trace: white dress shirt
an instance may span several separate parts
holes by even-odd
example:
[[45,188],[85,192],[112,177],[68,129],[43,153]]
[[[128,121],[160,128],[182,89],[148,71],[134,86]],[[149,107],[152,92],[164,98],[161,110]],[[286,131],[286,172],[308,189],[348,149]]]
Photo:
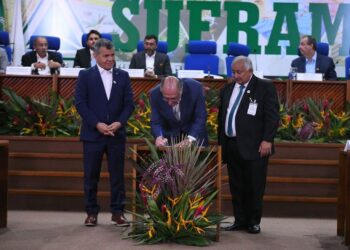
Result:
[[[48,65],[48,54],[46,54],[46,56],[42,58],[43,57],[40,57],[36,52],[37,62],[41,62],[41,63],[45,64],[46,67],[43,69],[39,69],[38,67],[38,74],[41,75],[49,75],[50,73],[50,69]],[[31,66],[32,70],[35,70],[34,64],[35,64],[34,62]]]
[[225,123],[225,132],[227,136],[234,137],[236,136],[235,119],[235,117],[241,101],[243,97],[248,85],[250,80],[247,83],[243,84],[245,87],[244,91],[240,99],[237,107],[234,112],[231,127],[232,125],[232,135],[227,135],[228,128],[229,124],[228,125],[229,116],[231,109],[239,93],[241,84],[236,83],[232,92],[229,104],[227,110],[226,118]]
[[151,56],[149,56],[146,52],[145,56],[146,60],[146,69],[150,69],[154,70],[154,68],[155,56],[156,52]]
[[97,64],[97,66],[99,70],[103,83],[106,94],[108,100],[110,99],[111,89],[112,89],[113,73],[113,69],[107,70],[106,70],[102,68]]

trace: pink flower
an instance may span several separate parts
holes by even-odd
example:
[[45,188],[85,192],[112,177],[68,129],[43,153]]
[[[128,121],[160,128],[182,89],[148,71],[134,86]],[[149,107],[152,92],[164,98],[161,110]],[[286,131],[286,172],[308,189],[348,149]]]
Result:
[[209,111],[211,113],[216,113],[220,110],[216,107],[211,107]]
[[325,99],[322,104],[323,104],[323,110],[325,110],[329,108],[329,101],[326,99]]
[[141,118],[140,114],[135,114],[134,117],[136,120],[140,120]]
[[309,113],[309,108],[307,104],[305,103],[304,102],[303,108],[305,113]]
[[203,206],[199,206],[196,210],[194,216],[195,217],[199,216],[200,215],[201,215],[204,210],[204,207]]
[[143,111],[145,107],[145,103],[143,99],[139,99],[138,104],[139,105],[141,110]]

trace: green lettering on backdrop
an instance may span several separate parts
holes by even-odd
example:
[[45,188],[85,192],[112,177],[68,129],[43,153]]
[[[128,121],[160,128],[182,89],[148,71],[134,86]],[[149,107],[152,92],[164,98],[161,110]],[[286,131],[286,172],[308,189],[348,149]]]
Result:
[[189,40],[201,40],[201,32],[204,31],[208,31],[210,30],[209,21],[202,21],[202,11],[205,10],[210,10],[211,12],[211,16],[218,17],[220,16],[220,2],[215,2],[209,1],[211,2],[203,1],[188,1],[187,4],[187,8],[189,11],[190,18],[189,19]]
[[147,11],[147,25],[146,34],[153,34],[157,36],[158,36],[159,32],[159,10],[162,9],[162,0],[145,0],[144,5],[144,7]]
[[140,38],[139,32],[135,26],[125,17],[123,13],[123,9],[126,8],[130,10],[130,13],[135,15],[139,14],[139,0],[119,0],[115,1],[112,7],[112,15],[113,19],[118,26],[124,31],[128,38],[127,42],[122,41],[120,35],[116,34],[115,36],[113,33],[113,40],[114,46],[122,51],[126,52],[130,52],[134,50]]
[[349,51],[350,43],[350,32],[348,32],[350,25],[350,15],[349,17],[350,9],[350,4],[341,4],[339,5],[333,24],[331,18],[328,4],[320,4],[310,3],[309,10],[312,14],[312,34],[318,42],[321,40],[322,19],[324,24],[325,32],[327,35],[327,40],[330,45],[334,44],[339,27],[343,20],[342,35],[342,45],[339,51],[339,55],[348,55]]
[[166,3],[166,8],[168,12],[168,27],[167,31],[168,51],[170,52],[176,49],[179,43],[180,31],[179,33],[180,16],[180,12],[183,8],[183,1],[177,1],[167,0]]
[[[269,40],[268,44],[265,50],[265,54],[276,54],[276,55],[281,53],[281,47],[277,44],[281,40],[285,40],[289,41],[289,45],[287,48],[287,54],[292,55],[297,53],[298,46],[299,42],[299,32],[296,20],[296,16],[295,14],[298,10],[298,3],[274,3],[274,11],[276,11],[276,15],[274,23]],[[286,24],[286,32],[282,33],[282,29],[284,24],[284,19]]]
[[[224,2],[224,8],[227,13],[227,44],[230,42],[239,42],[239,32],[242,31],[246,33],[247,39],[247,45],[251,50],[254,54],[258,54],[261,52],[261,48],[258,44],[258,32],[252,27],[257,24],[259,20],[259,11],[256,5],[252,3],[244,2]],[[240,22],[240,12],[242,11],[246,12],[247,20],[244,22]],[[228,51],[227,50],[227,45],[224,46],[224,52]]]

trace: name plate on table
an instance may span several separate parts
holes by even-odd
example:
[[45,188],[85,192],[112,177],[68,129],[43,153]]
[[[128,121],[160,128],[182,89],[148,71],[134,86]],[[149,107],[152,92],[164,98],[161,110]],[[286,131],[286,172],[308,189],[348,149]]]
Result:
[[205,75],[203,70],[178,70],[177,74],[178,78],[203,78]]
[[322,81],[323,79],[323,77],[321,73],[297,73],[297,80],[308,81]]
[[27,67],[13,66],[7,66],[6,69],[6,74],[17,75],[31,75],[32,70],[31,67]]
[[144,77],[144,70],[142,69],[121,69],[123,70],[127,72],[128,72],[130,78],[131,77]]
[[78,76],[80,71],[84,69],[85,68],[60,68],[60,75],[65,76]]
[[344,150],[346,152],[350,150],[350,140],[347,140],[345,145]]

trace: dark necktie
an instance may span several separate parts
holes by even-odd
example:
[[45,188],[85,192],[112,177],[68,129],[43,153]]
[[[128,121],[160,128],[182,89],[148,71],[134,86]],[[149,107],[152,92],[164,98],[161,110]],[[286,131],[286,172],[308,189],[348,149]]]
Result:
[[232,126],[233,118],[234,113],[240,101],[242,95],[244,91],[245,86],[243,85],[241,85],[240,88],[239,93],[231,109],[229,116],[227,127],[227,132],[228,136],[232,136],[233,134]]

